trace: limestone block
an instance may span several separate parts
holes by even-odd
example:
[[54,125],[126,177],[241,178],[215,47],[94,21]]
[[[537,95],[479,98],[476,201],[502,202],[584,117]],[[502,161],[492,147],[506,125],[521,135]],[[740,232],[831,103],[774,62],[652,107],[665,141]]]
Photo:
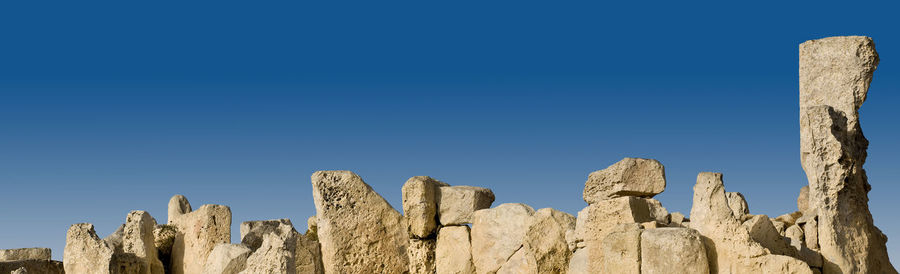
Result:
[[17,249],[0,249],[0,262],[5,261],[28,260],[51,260],[51,249],[47,248],[19,248]]
[[576,242],[581,242],[584,248],[588,249],[589,272],[594,273],[598,272],[600,268],[601,246],[601,242],[618,224],[633,224],[638,227],[641,222],[655,221],[649,210],[648,199],[628,196],[605,200],[590,205],[578,213],[575,232],[576,238]]
[[44,274],[64,274],[64,266],[62,262],[49,260],[50,259],[27,259],[21,260],[0,261],[0,273],[23,274],[21,273]]
[[687,228],[660,228],[646,230],[640,234],[640,256],[641,264],[640,273],[646,273],[650,274],[657,273],[675,274],[680,273],[690,274],[691,273],[709,273],[709,266],[706,249],[702,241],[701,236],[696,230]]
[[626,273],[641,274],[641,234],[642,230],[638,227],[625,225],[613,232],[608,234],[601,243],[600,270],[598,273]]
[[296,273],[295,263],[293,256],[293,252],[296,246],[296,238],[288,232],[281,233],[273,232],[269,232],[262,235],[262,241],[257,249],[253,251],[247,259],[245,267],[240,273],[244,274],[265,273]]
[[568,274],[590,274],[588,263],[588,251],[584,248],[580,248],[575,251],[572,256],[569,263],[568,270]]
[[473,262],[477,273],[494,273],[521,247],[528,228],[529,222],[534,211],[529,205],[508,203],[492,208],[475,211],[471,232]]
[[801,189],[799,195],[798,193],[797,203],[798,211],[803,212],[805,216],[806,215],[813,213],[812,211],[809,207],[809,187],[808,185],[804,185]]
[[242,244],[218,244],[210,254],[205,265],[202,274],[236,274],[245,269],[247,259],[251,252],[249,248]]
[[155,219],[146,211],[131,211],[126,218],[126,222],[123,228],[123,234],[122,238],[123,244],[123,251],[126,253],[131,253],[141,259],[144,268],[149,269],[149,273],[154,274],[163,274],[164,270],[162,262],[158,258],[158,252],[155,245],[155,241],[154,230],[157,224]]
[[797,211],[795,212],[789,213],[781,215],[775,218],[776,220],[781,222],[785,224],[786,226],[790,226],[796,224],[798,219],[802,216],[802,212]]
[[426,238],[432,236],[437,226],[437,211],[438,203],[437,198],[439,194],[439,187],[448,185],[444,183],[427,176],[417,176],[409,179],[402,187],[403,209],[404,215],[407,219],[408,227],[408,231],[411,237],[416,238]]
[[648,209],[651,215],[656,222],[661,225],[668,225],[670,222],[670,217],[668,212],[666,208],[662,205],[660,201],[652,198],[645,198],[644,201],[646,201],[648,205]]
[[320,274],[324,273],[324,266],[322,262],[322,257],[319,243],[315,237],[315,234],[300,235],[298,232],[297,239],[297,245],[294,256],[297,273],[307,273]]
[[523,244],[524,254],[528,256],[532,256],[537,268],[538,273],[565,273],[572,253],[566,240],[566,232],[574,230],[575,224],[575,217],[569,214],[550,208],[543,208],[535,212],[529,221]]
[[630,158],[624,158],[624,159],[602,170],[592,172],[585,184],[583,195],[584,200],[589,204],[593,204],[603,200],[626,196],[633,196],[650,198],[664,191],[666,185],[664,167],[658,161],[650,159]]
[[475,273],[475,268],[472,261],[470,234],[470,230],[468,226],[447,226],[440,228],[437,238],[435,252],[436,274],[464,274]]
[[682,223],[686,221],[685,217],[682,213],[678,212],[674,212],[669,215],[670,223],[673,226],[682,226]]
[[435,257],[436,239],[410,239],[409,246],[407,251],[410,262],[409,267],[409,274],[431,274],[435,273]]
[[526,249],[522,248],[514,253],[500,268],[496,273],[499,274],[538,274],[537,265],[535,261],[534,262],[534,257],[530,255]]
[[114,249],[96,235],[93,225],[88,223],[79,223],[71,226],[67,231],[66,244],[64,251],[64,267],[66,273],[109,273],[110,265],[113,255]]
[[495,198],[494,194],[490,189],[470,186],[443,186],[439,188],[439,211],[438,215],[440,224],[446,226],[472,223],[472,219],[475,211],[482,209],[490,208]]
[[744,217],[742,216],[749,214],[749,208],[747,203],[744,197],[741,193],[737,192],[726,192],[726,198],[728,201],[728,205],[731,210],[734,217],[740,220]]
[[176,227],[176,234],[174,243],[172,247],[171,270],[173,274],[200,273],[209,255],[217,244],[230,243],[231,237],[231,212],[229,207],[221,205],[203,205],[198,209],[185,214],[175,216],[171,223]]
[[245,272],[252,273],[270,273],[274,272],[291,273],[324,273],[324,267],[321,262],[321,256],[318,243],[307,236],[298,233],[289,219],[277,219],[273,220],[251,221],[243,222],[240,227],[241,243],[252,251],[247,258]]
[[798,225],[792,225],[786,229],[785,233],[785,237],[790,238],[790,245],[798,250],[803,246],[805,241],[804,236],[803,229]]
[[755,215],[743,223],[743,224],[749,231],[751,238],[774,254],[791,256],[793,257],[797,256],[796,251],[786,242],[766,215]]
[[291,237],[295,235],[291,235],[294,231],[293,225],[289,219],[275,219],[272,220],[246,221],[241,223],[240,228],[241,243],[248,247],[252,251],[258,249],[262,244],[264,235],[270,233],[274,233],[283,238]]
[[803,225],[803,229],[805,237],[805,246],[811,249],[815,250],[819,250],[818,239],[818,224],[816,219],[811,219]]
[[154,245],[157,250],[157,256],[163,265],[164,273],[171,273],[171,254],[177,232],[175,225],[163,224],[159,224],[154,227]]
[[173,220],[178,216],[185,214],[190,213],[192,210],[191,206],[186,197],[182,195],[175,195],[169,199],[167,214],[168,213],[167,219],[167,223],[172,224]]
[[379,195],[357,175],[349,171],[317,171],[311,177],[314,201],[317,213],[317,235],[321,245],[322,259],[325,273],[402,273],[408,271],[408,259],[406,250],[408,245],[407,225],[402,215],[395,210]]

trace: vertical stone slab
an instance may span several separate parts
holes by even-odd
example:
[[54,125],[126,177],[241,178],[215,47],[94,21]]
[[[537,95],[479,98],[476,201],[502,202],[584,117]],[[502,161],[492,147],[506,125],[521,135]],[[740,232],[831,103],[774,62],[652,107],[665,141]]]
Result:
[[92,224],[86,223],[79,223],[71,226],[67,232],[66,245],[64,251],[64,268],[66,273],[109,273],[110,265],[114,251],[107,243],[99,238],[96,233]]
[[476,272],[472,260],[470,234],[470,230],[468,226],[446,226],[439,229],[435,251],[436,274],[468,274]]
[[447,184],[439,181],[427,176],[417,176],[409,179],[401,188],[403,201],[402,204],[404,215],[407,219],[408,229],[411,238],[427,238],[433,235],[437,226],[437,219],[438,203],[437,198],[440,186],[447,186]]
[[176,217],[182,215],[189,213],[192,211],[191,205],[185,196],[178,194],[170,198],[167,209],[168,216],[167,223],[171,224]]
[[410,239],[409,246],[407,250],[410,262],[409,267],[409,274],[431,274],[435,273],[435,257],[436,239]]
[[164,270],[162,262],[157,257],[158,253],[155,244],[154,230],[156,225],[156,221],[147,211],[131,211],[126,218],[126,222],[123,231],[123,251],[126,253],[132,253],[142,261],[144,268],[148,269],[150,274],[163,274]]
[[616,231],[608,234],[601,243],[602,253],[600,268],[600,273],[641,274],[641,237],[642,229],[632,224],[619,225]]
[[879,58],[871,38],[859,36],[846,36],[807,41],[799,45],[799,68],[801,151],[801,162],[809,182],[809,206],[818,216],[818,234],[820,249],[825,260],[824,273],[897,273],[888,258],[885,245],[886,237],[874,225],[868,206],[867,194],[870,189],[863,165],[866,159],[868,142],[861,131],[858,110],[866,99],[869,86]]
[[475,266],[476,273],[495,273],[515,252],[521,248],[527,231],[529,222],[534,211],[529,205],[515,203],[506,203],[493,208],[475,211],[471,232],[473,261]]
[[537,268],[537,273],[565,273],[568,266],[568,262],[574,250],[570,250],[566,238],[567,232],[573,231],[575,226],[575,217],[567,213],[550,208],[543,208],[535,212],[530,219],[523,243],[523,249],[527,251],[527,255],[532,256]]
[[231,212],[229,207],[221,205],[204,205],[198,209],[189,213],[176,216],[172,223],[176,228],[176,234],[172,249],[171,268],[172,273],[179,274],[201,273],[209,255],[217,244],[230,243],[231,237]]
[[317,212],[317,233],[321,248],[325,273],[403,273],[408,271],[408,259],[407,254],[408,238],[406,220],[357,175],[349,171],[317,171],[311,177],[314,201]]

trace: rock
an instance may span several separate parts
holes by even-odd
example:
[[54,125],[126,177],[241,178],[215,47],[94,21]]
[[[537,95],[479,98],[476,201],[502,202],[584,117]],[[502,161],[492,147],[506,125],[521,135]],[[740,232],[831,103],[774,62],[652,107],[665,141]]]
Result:
[[293,254],[296,247],[296,237],[290,232],[294,229],[291,226],[290,230],[277,231],[272,231],[262,234],[262,241],[259,247],[253,251],[247,259],[245,269],[239,273],[247,274],[262,273],[296,273],[296,267]]
[[140,259],[144,269],[148,269],[150,274],[163,274],[164,270],[162,262],[158,258],[158,253],[155,244],[154,230],[156,226],[156,220],[145,211],[131,211],[127,216],[123,231],[122,239],[124,252],[133,254]]
[[66,273],[109,273],[110,263],[112,260],[114,249],[96,235],[93,225],[88,223],[79,223],[71,226],[67,231],[66,244],[64,251],[64,268]]
[[426,176],[417,176],[409,179],[402,187],[403,211],[408,223],[408,232],[412,238],[426,238],[432,236],[437,226],[437,198],[440,186],[448,186],[447,184]]
[[640,234],[640,273],[668,273],[709,273],[709,266],[706,249],[702,241],[701,236],[696,230],[687,228],[661,228],[657,229],[649,229]]
[[317,212],[317,233],[320,244],[325,273],[402,273],[408,271],[408,259],[406,250],[408,243],[407,226],[402,215],[395,210],[391,206],[357,175],[348,171],[317,171],[311,177],[315,205]]
[[317,228],[317,218],[316,216],[312,216],[307,219],[307,230],[306,234],[309,235],[310,233],[315,234],[316,234]]
[[64,274],[64,266],[62,262],[45,259],[26,259],[22,260],[0,261],[0,273],[4,273],[19,274],[23,273],[42,274]]
[[832,37],[804,42],[799,48],[801,162],[809,183],[809,208],[814,209],[818,217],[818,235],[820,250],[825,260],[824,273],[898,273],[889,261],[885,244],[887,239],[874,224],[868,208],[867,194],[871,189],[863,168],[866,158],[868,143],[861,130],[858,111],[864,101],[879,59],[871,38],[859,36]]
[[496,273],[499,274],[538,274],[537,265],[532,256],[523,247],[514,253],[500,268]]
[[409,266],[409,274],[430,274],[435,273],[435,257],[436,239],[410,239],[407,251],[410,263]]
[[167,223],[172,224],[174,219],[178,216],[185,214],[190,213],[192,210],[191,206],[186,197],[182,195],[174,195],[170,200],[168,204],[168,210]]
[[518,250],[522,247],[523,241],[526,234],[531,217],[534,211],[531,207],[521,204],[506,203],[493,208],[475,211],[471,232],[473,262],[477,273],[494,273]]
[[466,224],[471,223],[475,211],[490,208],[495,198],[494,194],[490,189],[470,186],[443,186],[439,188],[439,213],[438,213],[440,224],[445,226]]
[[608,199],[626,196],[633,196],[650,198],[664,191],[666,185],[664,167],[658,161],[650,159],[632,158],[624,158],[624,159],[602,170],[592,172],[585,184],[583,195],[584,200],[589,204],[593,204]]
[[587,253],[589,265],[589,272],[596,273],[600,270],[600,262],[602,251],[601,241],[619,224],[633,224],[638,227],[641,222],[655,221],[650,212],[647,199],[635,197],[621,197],[602,201],[590,205],[578,213],[578,217],[576,221],[576,242],[582,242],[583,247],[589,250]]
[[171,270],[173,274],[200,273],[209,255],[217,244],[230,243],[231,237],[231,212],[229,207],[221,205],[203,205],[198,209],[185,214],[175,216],[171,224],[176,227],[176,237],[172,248],[171,265]]
[[785,237],[789,238],[791,246],[798,250],[803,246],[805,241],[804,236],[803,230],[800,226],[796,225],[792,225],[786,229],[785,233]]
[[753,240],[761,245],[773,254],[784,255],[795,257],[798,255],[795,251],[783,238],[767,216],[765,215],[755,215],[743,223],[743,226],[749,230],[750,235]]
[[770,221],[782,237],[784,234],[785,230],[788,225],[783,222],[777,220],[773,218],[769,218]]
[[245,269],[247,259],[251,252],[249,248],[242,244],[218,244],[210,254],[204,267],[203,274],[236,274]]
[[157,256],[161,262],[164,268],[164,273],[171,273],[171,254],[177,232],[175,225],[164,224],[160,224],[155,227],[153,232],[154,236],[154,245],[157,251]]
[[51,249],[47,248],[19,248],[17,249],[0,249],[0,262],[6,261],[29,260],[51,260]]
[[682,223],[686,221],[685,217],[682,213],[678,212],[674,212],[669,215],[670,223],[674,226],[682,226]]
[[798,219],[802,216],[801,212],[797,211],[797,212],[788,213],[783,215],[781,215],[775,218],[776,220],[781,222],[788,226],[790,226],[796,224]]
[[537,268],[537,273],[565,273],[568,267],[568,262],[572,253],[566,240],[566,233],[574,230],[576,220],[574,216],[551,208],[544,208],[535,212],[530,219],[523,243],[523,247],[527,256],[532,256]]
[[240,228],[241,243],[248,247],[253,252],[261,246],[265,235],[269,233],[274,233],[283,238],[292,237],[295,231],[291,222],[289,219],[276,219],[272,220],[248,221],[241,223]]
[[567,273],[570,274],[589,274],[588,263],[588,258],[587,249],[582,248],[576,250],[573,254],[570,260]]
[[298,232],[297,236],[297,245],[294,255],[297,273],[307,273],[320,274],[324,273],[324,266],[322,260],[322,256],[319,243],[316,238],[315,234],[300,235]]
[[636,226],[630,225],[621,225],[613,232],[608,234],[601,243],[601,248],[602,252],[599,257],[599,273],[628,273],[641,274],[641,237],[642,229]]
[[797,199],[797,203],[798,211],[803,212],[805,216],[811,213],[815,213],[809,208],[809,187],[810,186],[806,185],[801,188],[801,189]]
[[655,221],[651,221],[649,222],[645,222],[640,224],[640,226],[644,229],[654,229],[659,227],[658,223]]
[[818,239],[818,224],[816,219],[811,219],[803,225],[803,229],[805,237],[805,246],[811,249],[815,250],[819,250]]
[[726,198],[728,201],[728,205],[732,212],[734,217],[740,220],[744,218],[742,217],[749,214],[749,208],[747,203],[744,197],[741,193],[737,192],[726,192]]
[[472,261],[470,234],[469,226],[445,226],[440,229],[437,238],[435,252],[436,274],[466,274],[475,272],[475,268]]
[[273,220],[249,221],[242,223],[240,229],[242,244],[252,251],[247,259],[245,272],[252,273],[271,273],[275,272],[288,273],[324,273],[324,267],[321,261],[321,256],[318,243],[309,236],[305,236],[297,232],[289,219],[277,219]]
[[655,219],[656,223],[663,225],[666,225],[670,223],[670,217],[668,212],[666,208],[662,206],[661,202],[655,199],[649,198],[644,199],[648,205],[648,209],[652,217]]

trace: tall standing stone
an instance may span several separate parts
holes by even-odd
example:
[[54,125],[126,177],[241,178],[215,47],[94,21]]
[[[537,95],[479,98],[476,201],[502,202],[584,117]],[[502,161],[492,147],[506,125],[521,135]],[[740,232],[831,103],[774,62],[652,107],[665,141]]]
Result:
[[866,99],[868,89],[879,60],[872,38],[859,36],[832,37],[804,42],[799,47],[799,68],[801,151],[801,161],[809,182],[809,207],[818,214],[818,234],[820,249],[825,260],[824,273],[897,273],[888,258],[885,245],[887,238],[874,225],[868,206],[867,193],[871,190],[863,165],[866,159],[868,142],[861,131],[858,110]]
[[109,273],[110,265],[114,252],[114,248],[110,247],[107,243],[98,237],[92,224],[86,223],[79,223],[71,226],[67,232],[66,243],[64,251],[64,268],[66,273]]
[[176,233],[171,255],[171,270],[173,274],[201,273],[209,255],[217,244],[230,243],[231,237],[231,212],[229,207],[221,205],[204,205],[198,209],[185,214],[175,215],[171,222],[176,228]]
[[437,226],[437,218],[439,187],[443,186],[447,186],[447,184],[427,176],[417,176],[409,179],[402,187],[402,205],[404,213],[407,219],[409,233],[411,238],[427,238],[433,235]]
[[482,274],[487,273],[494,273],[518,250],[522,247],[531,217],[534,211],[530,206],[516,203],[506,203],[493,208],[479,210],[475,212],[471,233],[473,262],[475,266],[476,273]]
[[147,211],[131,211],[127,216],[123,231],[123,251],[126,253],[132,253],[141,260],[144,267],[152,274],[163,274],[164,270],[162,262],[157,257],[158,253],[155,244],[154,230],[156,225],[156,221]]
[[317,212],[317,235],[321,244],[322,258],[326,273],[403,273],[408,271],[407,247],[408,243],[407,227],[404,217],[357,175],[349,171],[317,171],[311,177],[314,201]]

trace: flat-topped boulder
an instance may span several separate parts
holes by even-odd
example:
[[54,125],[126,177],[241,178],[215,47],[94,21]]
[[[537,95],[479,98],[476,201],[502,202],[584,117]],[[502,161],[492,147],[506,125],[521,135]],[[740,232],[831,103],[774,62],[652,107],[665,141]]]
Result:
[[440,224],[446,226],[467,224],[473,222],[473,216],[475,211],[482,209],[490,208],[495,198],[494,193],[489,189],[480,187],[468,186],[443,186],[439,188],[439,200],[438,213]]
[[626,196],[644,197],[650,198],[664,191],[666,184],[664,166],[657,161],[652,159],[630,158],[624,158],[624,159],[602,170],[596,171],[591,173],[585,185],[583,196],[584,200],[589,204],[593,204],[603,200]]
[[18,248],[16,249],[0,249],[0,262],[5,261],[30,260],[51,260],[51,249],[47,248]]
[[357,175],[349,171],[317,171],[311,177],[314,201],[317,213],[317,233],[321,248],[325,273],[402,273],[408,271],[408,262],[407,252],[408,240],[406,219]]

